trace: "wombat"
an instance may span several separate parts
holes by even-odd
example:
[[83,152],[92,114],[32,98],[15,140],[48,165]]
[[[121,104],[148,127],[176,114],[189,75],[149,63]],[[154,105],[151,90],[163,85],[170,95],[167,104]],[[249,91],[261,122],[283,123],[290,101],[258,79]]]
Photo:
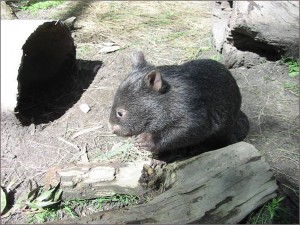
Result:
[[241,104],[241,95],[239,89],[235,80],[229,71],[223,65],[216,61],[208,59],[195,60],[187,62],[181,65],[175,65],[155,66],[146,62],[143,52],[138,52],[133,55],[132,66],[132,72],[122,81],[115,94],[109,120],[109,125],[112,132],[120,136],[132,136],[137,135],[136,141],[139,146],[145,147],[154,153],[203,144],[213,149],[224,147],[230,144],[243,140],[247,135],[249,128],[249,124],[246,115],[240,110]]

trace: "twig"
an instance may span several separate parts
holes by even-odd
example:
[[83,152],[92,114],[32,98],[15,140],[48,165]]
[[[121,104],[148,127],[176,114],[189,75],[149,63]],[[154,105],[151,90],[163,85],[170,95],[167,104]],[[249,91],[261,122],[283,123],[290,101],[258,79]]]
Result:
[[[38,176],[39,176],[46,173],[47,171],[48,170],[43,170],[45,171],[42,171],[38,173],[35,174],[28,179],[32,179],[32,180]],[[40,180],[43,178],[41,177],[39,180]]]
[[112,135],[106,134],[108,135],[103,134],[105,135],[97,135],[100,137],[116,137],[116,135]]
[[76,145],[60,137],[58,137],[59,140],[69,145],[79,151],[80,151],[79,147]]
[[72,135],[71,139],[74,139],[79,136],[86,133],[99,129],[104,127],[102,125],[100,126],[95,127],[91,128],[88,128],[81,131],[77,132],[73,135]]
[[46,147],[54,148],[58,148],[57,147],[44,144],[40,143],[30,140],[27,142],[32,143]]
[[261,125],[261,121],[260,118],[261,120],[261,115],[262,115],[265,108],[269,101],[269,94],[268,94],[266,102],[260,111],[259,115],[258,116],[258,121],[260,132],[261,135],[262,133]]
[[83,89],[86,90],[115,90],[115,88],[104,86],[94,86],[96,87],[92,87],[88,89]]

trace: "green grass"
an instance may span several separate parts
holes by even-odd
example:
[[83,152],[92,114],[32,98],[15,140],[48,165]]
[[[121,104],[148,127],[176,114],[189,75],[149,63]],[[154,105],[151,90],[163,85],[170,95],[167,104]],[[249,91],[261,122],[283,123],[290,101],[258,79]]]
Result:
[[273,199],[264,205],[256,212],[251,213],[246,223],[249,224],[290,224],[294,223],[295,218],[294,217],[290,212],[288,208],[284,207],[283,204],[284,197],[280,196]]
[[134,144],[127,140],[128,141],[118,143],[112,147],[112,149],[110,151],[100,154],[98,158],[97,156],[97,160],[103,161],[112,159],[113,158],[117,156],[120,156],[122,158],[122,162],[124,160],[126,156],[129,151],[133,146],[133,145]]
[[162,13],[160,14],[155,16],[151,16],[146,14],[140,16],[144,16],[144,17],[149,19],[143,23],[146,25],[152,27],[159,27],[165,25],[169,25],[173,23],[176,18],[173,12],[168,11],[164,13]]
[[21,10],[28,10],[32,12],[36,12],[38,10],[47,9],[52,8],[61,4],[65,2],[63,1],[47,1],[41,0],[39,1],[34,1],[31,3],[27,5],[23,6],[20,7]]
[[173,23],[176,18],[174,15],[174,12],[169,11],[159,14],[155,15],[151,15],[137,11],[130,12],[126,11],[122,11],[122,4],[119,3],[121,2],[110,2],[109,4],[109,8],[107,12],[100,14],[96,15],[100,21],[109,21],[124,20],[125,17],[137,17],[144,18],[139,26],[152,27],[158,27],[164,25],[169,25]]
[[291,80],[282,84],[284,89],[288,91],[297,96],[299,96],[299,85],[297,81],[297,83],[293,82],[294,80],[299,78],[299,63],[296,59],[292,58],[283,58],[282,60],[281,58],[281,63],[288,65],[288,74],[291,79]]
[[120,14],[116,12],[109,12],[111,11],[104,13],[99,16],[98,17],[100,21],[112,21],[120,19],[122,19],[123,15]]
[[49,209],[47,210],[46,210],[32,214],[28,216],[28,223],[30,224],[34,224],[38,223],[38,224],[47,222],[48,221],[53,221],[58,219],[59,218],[57,214],[57,210],[53,209]]
[[92,49],[92,47],[87,45],[83,45],[85,46],[81,46],[77,48],[78,53],[82,54],[86,54],[90,52]]
[[288,82],[284,82],[283,85],[284,89],[289,91],[293,94],[297,96],[299,96],[299,84],[295,84]]
[[273,76],[271,76],[267,74],[268,75],[263,76],[263,80],[266,81],[274,81],[275,79],[271,77]]
[[121,194],[117,194],[110,196],[106,196],[93,199],[80,199],[70,200],[63,202],[62,207],[62,209],[70,211],[75,208],[79,207],[83,207],[92,206],[92,208],[99,210],[103,210],[106,204],[110,204],[121,207],[130,205],[135,204],[137,204],[139,200],[139,197],[133,195]]
[[166,43],[167,45],[170,41],[171,42],[178,45],[179,44],[175,42],[177,41],[178,42],[182,41],[184,37],[188,35],[188,31],[179,31],[177,32],[169,33],[165,35],[160,36],[156,38],[155,37],[155,42],[160,44],[162,43]]
[[221,54],[219,53],[216,54],[210,57],[210,59],[214,60],[219,62],[221,59]]
[[[195,9],[195,7],[191,7],[186,4],[181,6],[174,2],[152,2],[151,1],[138,4],[134,2],[127,3],[125,2],[105,2],[99,9],[95,14],[95,22],[101,24],[99,31],[102,34],[113,39],[119,44],[123,46],[133,46],[138,49],[142,49],[146,46],[153,46],[152,54],[156,54],[160,52],[172,51],[172,56],[161,60],[157,60],[152,63],[164,63],[163,61],[178,63],[181,63],[187,60],[196,59],[201,51],[206,52],[212,47],[205,47],[208,45],[203,42],[210,42],[210,34],[207,29],[210,23],[210,11],[205,9],[206,5],[203,9]],[[203,12],[206,18],[199,22],[199,15],[196,14]],[[134,42],[131,40],[134,36]]]
[[49,207],[45,209],[34,212],[28,217],[28,223],[41,223],[48,222],[61,219],[60,215],[64,214],[68,216],[66,217],[72,218],[81,217],[76,211],[77,208],[80,208],[79,212],[88,209],[92,209],[92,212],[105,210],[105,206],[108,205],[111,207],[122,207],[137,204],[139,200],[139,197],[133,195],[117,194],[110,196],[106,196],[93,199],[78,199],[62,201],[60,205],[53,207]]
[[287,59],[283,59],[282,62],[288,65],[288,71],[289,75],[291,78],[298,77],[299,77],[299,62],[296,60],[292,58],[285,58]]

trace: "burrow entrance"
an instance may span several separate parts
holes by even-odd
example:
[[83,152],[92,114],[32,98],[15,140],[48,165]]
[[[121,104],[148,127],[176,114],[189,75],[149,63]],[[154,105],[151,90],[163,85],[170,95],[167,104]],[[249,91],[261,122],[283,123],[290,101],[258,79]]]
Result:
[[[85,89],[87,89],[97,72],[92,69],[96,63],[101,66],[101,62],[96,62],[76,60],[76,48],[69,29],[61,22],[57,21],[47,22],[39,26],[29,37],[23,46],[23,54],[18,76],[18,90],[17,105],[15,109],[16,115],[20,122],[24,125],[47,123],[53,121],[61,116],[78,101]],[[89,66],[91,69],[84,70],[81,68],[88,68]]]
[[238,50],[252,52],[257,54],[262,57],[265,57],[267,60],[272,61],[276,61],[280,59],[285,53],[284,49],[279,47],[275,47],[267,43],[262,42],[258,41],[255,39],[256,33],[251,31],[248,33],[241,29],[237,28],[231,31],[232,39],[230,41]]

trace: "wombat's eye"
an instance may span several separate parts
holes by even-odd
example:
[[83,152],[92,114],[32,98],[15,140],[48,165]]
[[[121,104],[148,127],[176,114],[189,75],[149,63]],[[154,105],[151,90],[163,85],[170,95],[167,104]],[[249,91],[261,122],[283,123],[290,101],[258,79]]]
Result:
[[125,110],[121,109],[117,109],[116,112],[116,116],[119,118],[125,117],[124,116],[126,112]]
[[123,116],[122,112],[118,111],[115,113],[117,113],[117,117],[122,117]]

